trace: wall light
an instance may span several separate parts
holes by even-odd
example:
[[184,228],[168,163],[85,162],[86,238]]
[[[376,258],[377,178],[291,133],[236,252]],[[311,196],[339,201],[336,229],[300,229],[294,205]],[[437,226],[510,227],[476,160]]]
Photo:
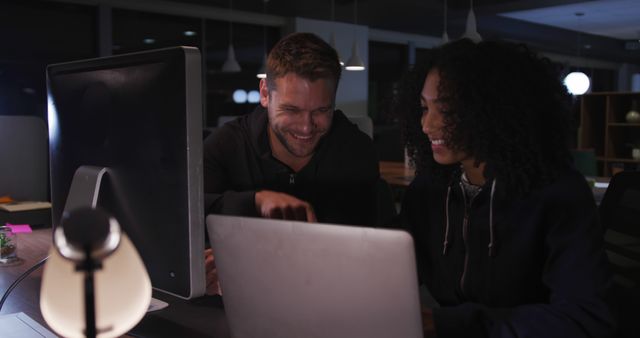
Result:
[[590,79],[585,73],[581,72],[570,72],[564,79],[564,84],[572,95],[581,95],[587,92],[590,86]]
[[247,102],[247,95],[248,95],[246,91],[241,89],[238,89],[233,92],[233,101],[237,104],[242,104]]

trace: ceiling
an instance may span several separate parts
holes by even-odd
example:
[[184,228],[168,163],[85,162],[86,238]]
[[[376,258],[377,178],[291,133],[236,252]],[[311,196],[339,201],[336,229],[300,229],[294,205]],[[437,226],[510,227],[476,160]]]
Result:
[[640,0],[600,0],[598,1],[582,2],[573,4],[514,11],[502,13],[500,15],[512,18],[586,33],[624,40],[640,40]]
[[[640,0],[474,0],[473,5],[477,20],[479,33],[485,38],[526,42],[535,48],[550,52],[575,54],[610,61],[640,63]],[[371,28],[433,36],[442,36],[444,24],[443,18],[445,1],[448,9],[447,35],[452,38],[462,35],[471,0],[356,0],[357,4],[357,23]],[[310,1],[288,0],[267,0],[266,9],[268,14],[289,17],[294,16],[351,23],[355,22],[354,0],[334,0]],[[263,13],[263,0],[184,0],[180,2],[228,9],[232,2],[233,10]],[[577,50],[577,40],[581,43],[582,52]],[[585,14],[578,18],[576,13],[581,12]],[[332,1],[335,8],[332,15]]]
[[[69,6],[65,17],[60,16],[59,3],[90,5],[103,4],[136,11],[160,13],[183,17],[177,24],[199,23],[200,14],[205,17],[213,12],[223,22],[232,1],[235,17],[247,24],[258,14],[279,18],[270,25],[281,25],[284,18],[299,17],[348,23],[356,22],[354,0],[268,0],[265,5],[264,0],[36,0],[30,1],[0,1],[0,8],[14,14],[0,22],[0,36],[10,47],[4,54],[17,57],[5,57],[7,62],[27,62],[32,59],[44,59],[48,62],[58,62],[94,53],[92,45],[86,46],[78,55],[79,41],[91,40],[95,32],[82,27],[92,26],[90,22],[78,22],[79,18],[88,18],[95,9],[91,6]],[[640,65],[640,19],[640,0],[474,0],[473,5],[477,20],[479,32],[484,38],[523,42],[540,51],[619,63],[623,62]],[[438,37],[442,36],[444,25],[444,10],[447,3],[447,32],[451,39],[462,36],[471,0],[357,0],[357,23],[375,29]],[[125,36],[140,44],[138,36],[152,30],[159,35],[172,35],[177,28],[159,21],[154,25],[145,21],[130,20],[132,25],[114,24],[113,29],[124,31],[117,36]],[[55,58],[44,58],[51,51],[55,51]],[[266,24],[263,17],[252,25]],[[586,13],[581,18],[576,17],[575,12]],[[42,34],[44,30],[57,33]],[[258,55],[262,56],[262,50],[258,47]],[[126,45],[121,40],[113,43]]]

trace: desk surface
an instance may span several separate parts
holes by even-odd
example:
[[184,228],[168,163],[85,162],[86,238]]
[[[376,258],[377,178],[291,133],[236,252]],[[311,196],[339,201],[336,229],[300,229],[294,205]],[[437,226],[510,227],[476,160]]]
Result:
[[[51,244],[51,228],[35,230],[33,233],[22,233],[17,235],[18,243],[18,256],[24,260],[21,264],[13,266],[0,266],[0,293],[3,294],[14,280],[40,260],[46,257]],[[42,269],[40,268],[35,271],[21,282],[13,291],[4,305],[0,314],[7,314],[19,312],[23,312],[36,321],[48,328],[42,317],[39,307],[39,298]]]
[[[154,290],[154,297],[169,303],[169,307],[162,310],[147,314],[139,324],[131,331],[132,335],[146,337],[230,337],[222,302],[220,297],[207,296],[187,301]],[[37,262],[46,256],[51,245],[51,228],[36,229],[33,233],[18,234],[18,255],[25,261],[20,265],[8,267],[0,267],[0,294],[3,294],[13,281]],[[42,275],[42,267],[22,281],[13,291],[5,303],[0,315],[23,312],[36,321],[52,331],[43,318],[39,308],[40,286]]]
[[415,172],[412,168],[405,166],[405,162],[380,161],[379,163],[380,175],[386,182],[392,186],[401,187],[407,187],[411,183],[415,176]]

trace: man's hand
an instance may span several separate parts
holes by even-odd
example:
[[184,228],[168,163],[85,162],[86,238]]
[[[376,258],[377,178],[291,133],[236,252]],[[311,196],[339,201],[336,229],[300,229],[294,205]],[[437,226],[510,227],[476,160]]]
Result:
[[256,208],[262,217],[279,219],[298,220],[312,222],[316,222],[317,220],[314,212],[312,206],[308,203],[290,195],[283,193],[265,190],[256,192],[255,197],[255,202]]
[[206,294],[211,295],[222,295],[222,290],[221,290],[217,273],[217,269],[215,264],[215,260],[212,249],[206,249],[204,253],[205,255],[205,260],[206,282]]

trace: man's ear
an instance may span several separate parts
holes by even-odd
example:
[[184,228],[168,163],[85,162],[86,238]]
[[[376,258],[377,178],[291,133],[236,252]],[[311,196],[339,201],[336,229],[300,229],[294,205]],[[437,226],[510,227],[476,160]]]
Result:
[[264,108],[268,108],[269,98],[269,93],[266,78],[265,80],[264,78],[260,80],[259,88],[260,96],[260,103]]

